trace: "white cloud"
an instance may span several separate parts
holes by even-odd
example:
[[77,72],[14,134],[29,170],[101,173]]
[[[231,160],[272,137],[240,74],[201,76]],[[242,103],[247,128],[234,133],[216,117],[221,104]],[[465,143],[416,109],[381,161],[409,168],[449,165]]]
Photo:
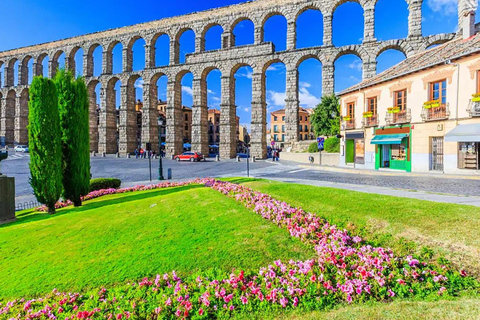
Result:
[[457,13],[458,0],[427,0],[427,4],[432,10],[433,11],[439,13],[443,15],[453,15]]
[[249,112],[250,110],[250,108],[249,107],[245,107],[244,110],[245,112]]
[[210,94],[215,94],[215,92],[209,89],[206,91]]
[[145,80],[141,79],[136,81],[134,86],[136,89],[140,89],[143,90],[143,87],[144,81]]
[[[301,106],[309,108],[313,108],[320,103],[320,98],[315,96],[307,89],[311,87],[311,84],[306,82],[299,82],[299,102]],[[268,91],[267,94],[267,103],[269,107],[267,111],[269,112],[273,111],[274,107],[281,107],[285,106],[285,101],[286,95],[284,92]]]
[[348,68],[353,69],[357,71],[362,71],[362,62],[359,60],[355,60],[347,66]]
[[214,101],[220,101],[220,98],[215,96],[210,98]]
[[235,77],[237,78],[240,77],[244,77],[248,79],[252,79],[253,72],[250,70],[248,70],[244,73],[236,73]]
[[183,92],[190,96],[193,96],[193,92],[192,88],[191,88],[187,86],[182,86],[182,92]]

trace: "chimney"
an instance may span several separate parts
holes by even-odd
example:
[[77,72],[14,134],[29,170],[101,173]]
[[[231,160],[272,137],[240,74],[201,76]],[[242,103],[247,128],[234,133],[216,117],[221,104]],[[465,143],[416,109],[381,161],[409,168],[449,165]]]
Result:
[[466,12],[463,17],[463,39],[467,39],[475,35],[475,11],[469,11],[471,12]]

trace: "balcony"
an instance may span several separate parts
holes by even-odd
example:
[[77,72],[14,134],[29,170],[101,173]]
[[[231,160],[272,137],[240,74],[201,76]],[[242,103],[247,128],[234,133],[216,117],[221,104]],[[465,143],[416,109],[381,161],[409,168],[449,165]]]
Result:
[[345,128],[345,130],[351,130],[356,128],[356,126],[355,119],[353,118],[346,117],[343,124]]
[[365,128],[369,127],[373,127],[378,126],[378,115],[372,115],[368,117],[364,117],[362,123],[363,127]]
[[387,125],[402,124],[406,124],[411,122],[411,112],[410,108],[405,110],[396,112],[388,113],[387,112],[386,121]]
[[469,107],[467,110],[469,113],[470,117],[480,117],[480,101],[474,101],[472,100],[474,99],[470,100]]
[[433,107],[427,108],[426,109],[424,105],[421,115],[423,121],[430,121],[443,120],[448,119],[450,114],[449,109],[449,105],[447,104],[440,104],[440,105]]

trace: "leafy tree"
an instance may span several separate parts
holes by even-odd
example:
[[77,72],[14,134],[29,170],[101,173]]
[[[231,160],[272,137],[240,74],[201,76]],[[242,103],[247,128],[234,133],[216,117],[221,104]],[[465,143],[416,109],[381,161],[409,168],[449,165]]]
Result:
[[29,112],[29,122],[28,129],[30,153],[30,162],[29,166],[31,175],[30,182],[37,200],[47,206],[49,214],[55,214],[55,204],[59,200],[62,190],[62,164],[61,134],[58,107],[58,103],[57,94],[54,82],[49,79],[41,77],[35,77],[30,87]]
[[311,122],[315,132],[317,136],[332,136],[340,134],[340,107],[339,98],[333,94],[331,95],[323,97],[320,104],[315,108],[314,113],[311,118]]
[[319,151],[318,147],[318,143],[316,142],[312,142],[309,146],[307,151],[309,152],[307,153],[317,153]]
[[336,137],[331,137],[327,139],[326,139],[324,144],[325,150],[328,153],[339,153],[340,151],[340,139]]
[[55,78],[55,82],[58,94],[58,104],[60,115],[60,120],[62,135],[62,155],[63,185],[63,195],[64,199],[71,200],[75,206],[82,206],[81,196],[88,194],[90,182],[89,131],[89,115],[87,90],[84,81],[80,78],[75,80],[71,73],[60,69]]

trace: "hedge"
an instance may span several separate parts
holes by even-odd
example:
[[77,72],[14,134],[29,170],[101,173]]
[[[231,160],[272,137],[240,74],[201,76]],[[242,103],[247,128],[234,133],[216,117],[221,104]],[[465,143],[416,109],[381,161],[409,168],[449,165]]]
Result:
[[336,137],[331,137],[327,139],[326,139],[324,144],[325,150],[328,153],[339,153],[340,151],[340,139]]
[[104,189],[118,189],[121,185],[121,180],[113,178],[95,178],[97,179],[92,179],[90,182],[90,192],[96,191]]

